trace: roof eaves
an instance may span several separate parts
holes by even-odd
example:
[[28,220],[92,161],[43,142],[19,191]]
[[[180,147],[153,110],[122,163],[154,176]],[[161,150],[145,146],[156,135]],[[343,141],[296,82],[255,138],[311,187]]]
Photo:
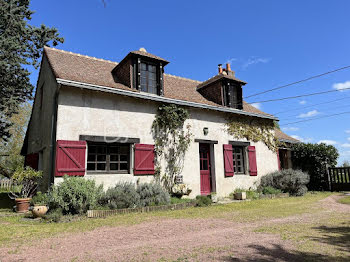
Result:
[[155,101],[160,102],[177,104],[178,105],[193,107],[197,108],[201,108],[223,112],[232,113],[243,115],[252,116],[261,118],[274,120],[278,120],[276,117],[243,111],[238,109],[216,106],[210,105],[182,100],[175,99],[158,96],[145,93],[136,92],[115,88],[91,84],[56,78],[57,83],[59,84],[76,87],[83,88],[91,90],[107,92],[117,94],[133,97]]

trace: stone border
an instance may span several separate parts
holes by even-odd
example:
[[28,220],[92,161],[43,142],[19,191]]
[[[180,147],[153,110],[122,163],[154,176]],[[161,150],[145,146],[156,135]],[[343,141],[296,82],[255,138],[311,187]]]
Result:
[[150,206],[138,208],[133,208],[110,210],[88,210],[87,213],[87,217],[90,218],[102,218],[113,215],[119,214],[140,213],[169,210],[178,210],[183,209],[189,207],[193,207],[197,204],[193,201],[194,202],[188,202],[184,203],[167,205],[157,206]]

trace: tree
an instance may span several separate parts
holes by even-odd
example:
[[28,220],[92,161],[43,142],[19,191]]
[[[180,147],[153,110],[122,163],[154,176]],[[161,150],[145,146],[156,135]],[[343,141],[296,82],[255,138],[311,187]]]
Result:
[[338,150],[332,145],[327,145],[323,143],[319,144],[305,143],[299,143],[292,146],[292,154],[293,168],[302,170],[310,175],[310,181],[308,185],[308,190],[326,190],[328,187],[327,166],[335,167],[337,163],[337,159],[339,156]]
[[24,157],[20,155],[20,153],[25,135],[27,126],[30,118],[31,110],[31,105],[27,102],[18,106],[18,112],[13,114],[10,119],[10,121],[12,124],[10,128],[9,127],[10,138],[6,139],[0,139],[0,175],[10,177],[14,172],[17,168],[24,165]]
[[30,66],[39,67],[39,60],[42,54],[43,47],[51,43],[55,47],[59,42],[63,43],[64,39],[60,37],[56,28],[50,28],[43,25],[36,27],[28,24],[32,17],[33,11],[29,10],[29,0],[0,0],[0,138],[7,140],[11,135],[9,129],[12,124],[10,120],[11,116],[19,110],[18,105],[32,98],[32,93],[34,86],[30,83],[29,78],[30,73],[27,68]]
[[347,160],[345,160],[342,165],[344,167],[350,167],[350,162]]

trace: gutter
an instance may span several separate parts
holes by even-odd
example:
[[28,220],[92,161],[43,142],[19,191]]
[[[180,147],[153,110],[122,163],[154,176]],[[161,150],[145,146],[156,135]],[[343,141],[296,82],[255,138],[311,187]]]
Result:
[[104,86],[88,84],[88,83],[79,82],[57,78],[56,79],[57,83],[62,85],[66,85],[90,90],[107,92],[110,93],[133,97],[150,100],[158,102],[170,103],[183,106],[206,109],[222,112],[233,113],[241,115],[245,115],[250,116],[274,120],[278,120],[278,118],[271,116],[261,115],[263,114],[252,113],[236,109],[215,106],[181,100],[152,95],[145,93],[134,92],[126,90],[116,88],[112,88]]

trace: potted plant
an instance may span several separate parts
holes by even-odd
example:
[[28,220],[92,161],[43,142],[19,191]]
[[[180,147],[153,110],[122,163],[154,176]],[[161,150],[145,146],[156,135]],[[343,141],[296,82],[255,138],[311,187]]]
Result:
[[180,198],[184,195],[189,195],[192,191],[192,190],[187,184],[181,183],[180,184],[176,184],[172,187],[171,192],[174,197],[176,197]]
[[32,208],[32,213],[35,218],[42,217],[44,217],[46,214],[48,210],[47,203],[48,205],[48,198],[47,194],[43,194],[43,193],[39,191],[32,199],[32,201],[31,201],[34,206]]
[[242,189],[236,189],[234,193],[234,199],[237,200],[246,200],[246,191]]
[[15,199],[16,207],[16,211],[22,213],[26,212],[29,210],[31,198],[35,193],[37,189],[38,183],[38,179],[42,178],[42,172],[34,170],[30,167],[19,167],[14,173],[12,177],[13,180],[20,188],[19,192],[11,191],[10,194],[10,198]]
[[218,193],[215,192],[211,193],[211,198],[213,203],[217,203],[218,201],[217,194]]

